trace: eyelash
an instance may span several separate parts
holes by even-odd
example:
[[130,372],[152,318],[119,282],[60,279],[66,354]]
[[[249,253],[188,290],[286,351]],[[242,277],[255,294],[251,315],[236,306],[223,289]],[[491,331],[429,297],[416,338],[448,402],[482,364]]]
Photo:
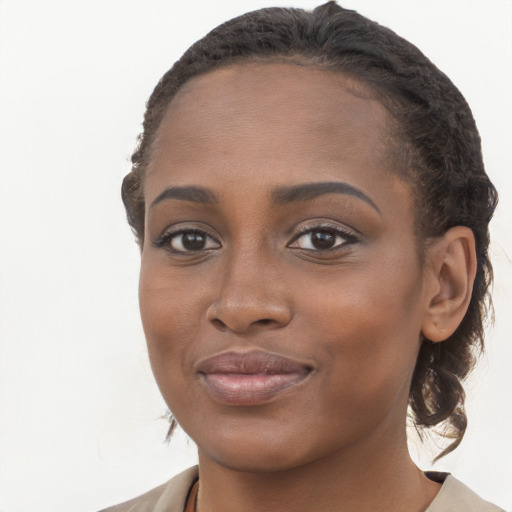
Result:
[[[288,248],[296,249],[315,253],[324,253],[335,252],[345,246],[354,244],[359,241],[359,237],[353,232],[343,229],[339,226],[326,223],[310,226],[303,226],[299,228],[299,231],[287,245]],[[218,240],[203,229],[183,227],[175,231],[167,231],[158,239],[153,244],[158,248],[164,248],[175,254],[185,254],[192,255],[218,249],[222,246]],[[335,245],[324,249],[300,247],[295,247],[292,245],[306,235],[312,235],[314,232],[334,235],[335,239]],[[186,234],[203,236],[206,244],[213,242],[218,247],[206,247],[195,250],[188,250],[183,247],[183,238],[181,242],[182,249],[177,249],[172,247],[172,242],[178,239],[180,235]]]
[[[167,231],[157,240],[153,243],[158,248],[165,248],[175,254],[194,254],[215,249],[220,248],[221,244],[216,239],[203,229],[193,228],[188,228],[184,227],[175,231]],[[172,242],[180,236],[187,234],[192,235],[192,234],[204,236],[206,243],[213,241],[219,247],[208,247],[197,250],[176,249],[171,246]],[[183,247],[183,239],[181,244]]]
[[[334,252],[348,245],[351,245],[359,241],[359,237],[354,232],[341,228],[340,226],[327,223],[323,223],[312,226],[304,226],[299,228],[299,232],[287,246],[293,248],[291,244],[296,242],[306,235],[311,235],[314,233],[327,233],[335,236],[336,243],[334,246],[325,249],[297,247],[297,249],[310,252],[325,253]],[[342,241],[337,240],[338,238]]]

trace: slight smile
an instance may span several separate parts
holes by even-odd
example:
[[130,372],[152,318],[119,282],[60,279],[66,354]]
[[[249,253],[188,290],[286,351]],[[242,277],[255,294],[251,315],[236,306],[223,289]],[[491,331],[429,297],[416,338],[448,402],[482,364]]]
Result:
[[272,353],[260,351],[252,351],[247,353],[235,352],[225,352],[203,360],[197,365],[197,372],[200,376],[200,381],[213,396],[215,400],[227,405],[246,406],[261,405],[270,401],[288,389],[304,381],[312,372],[312,366],[281,356]]

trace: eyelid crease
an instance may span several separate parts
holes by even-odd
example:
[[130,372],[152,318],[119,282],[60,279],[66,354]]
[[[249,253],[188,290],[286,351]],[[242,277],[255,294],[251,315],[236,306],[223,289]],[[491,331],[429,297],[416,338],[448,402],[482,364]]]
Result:
[[[342,226],[337,223],[328,221],[316,220],[318,221],[306,221],[300,225],[296,230],[294,237],[294,239],[303,234],[317,230],[331,230],[335,231],[340,234],[349,237],[358,238],[364,235],[358,230],[349,226]],[[317,222],[313,224],[306,224],[306,222]]]
[[[323,222],[312,226],[301,226],[298,233],[296,233],[292,239],[287,245],[288,248],[310,252],[327,253],[342,249],[344,246],[351,245],[360,241],[360,235],[353,232],[358,230],[347,229],[335,224]],[[338,244],[330,248],[322,250],[323,249],[313,249],[301,247],[293,247],[292,244],[294,243],[306,234],[313,233],[316,231],[332,231],[335,235],[344,239],[344,242]]]
[[175,237],[185,233],[198,233],[206,235],[209,238],[213,240],[222,248],[222,243],[218,239],[218,238],[212,235],[208,230],[190,226],[181,226],[179,227],[175,227],[167,228],[157,239],[152,241],[152,245],[157,248],[163,248],[167,244]]

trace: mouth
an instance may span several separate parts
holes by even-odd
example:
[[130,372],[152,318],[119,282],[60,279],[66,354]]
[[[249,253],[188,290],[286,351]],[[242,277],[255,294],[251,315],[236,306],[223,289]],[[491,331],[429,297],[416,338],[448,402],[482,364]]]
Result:
[[281,394],[304,381],[312,371],[312,366],[281,356],[267,352],[253,351],[248,353],[230,352],[217,355],[200,362],[197,369],[201,382],[216,401],[229,405],[246,406],[260,405],[270,401]]

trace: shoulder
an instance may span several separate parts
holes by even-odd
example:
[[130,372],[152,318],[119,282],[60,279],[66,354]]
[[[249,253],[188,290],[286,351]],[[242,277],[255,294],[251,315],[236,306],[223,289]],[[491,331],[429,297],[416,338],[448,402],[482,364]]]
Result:
[[430,472],[426,475],[433,480],[443,482],[441,489],[434,500],[425,512],[504,512],[504,510],[484,500],[468,487],[451,475]]
[[140,496],[120,504],[107,508],[100,512],[182,512],[191,487],[198,477],[198,472],[197,465],[177,475],[167,482]]

